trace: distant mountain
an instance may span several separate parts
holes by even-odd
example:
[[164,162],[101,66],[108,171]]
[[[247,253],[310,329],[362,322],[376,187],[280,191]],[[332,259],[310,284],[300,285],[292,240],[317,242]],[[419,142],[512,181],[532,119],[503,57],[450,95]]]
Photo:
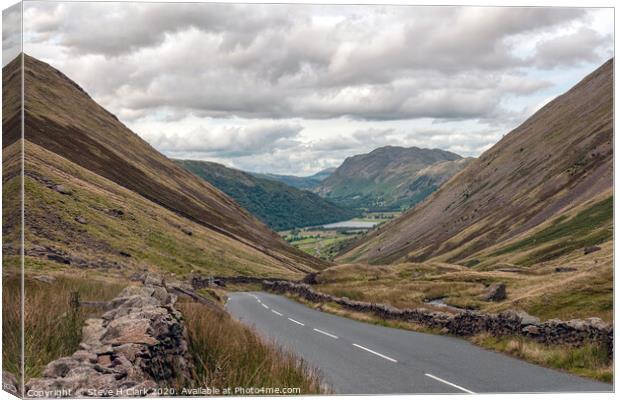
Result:
[[248,211],[255,215],[275,230],[284,230],[293,228],[318,225],[350,219],[357,215],[355,211],[336,205],[314,193],[292,187],[280,182],[264,178],[238,170],[229,168],[219,164],[205,161],[175,160],[179,165],[215,186],[230,196]]
[[571,89],[547,104],[440,188],[423,203],[367,236],[338,258],[342,262],[389,263],[393,262],[435,260],[487,268],[503,263],[527,266],[552,260],[570,254],[583,255],[586,248],[613,240],[613,60],[610,60]]
[[[47,64],[23,54],[23,71],[21,55],[3,68],[3,88],[19,87],[24,82],[24,141],[20,139],[20,109],[5,107],[3,118],[3,152],[6,158],[19,157],[23,145],[25,166],[24,185],[26,207],[25,224],[25,251],[28,265],[58,267],[57,263],[75,265],[81,268],[113,268],[128,271],[147,267],[184,275],[193,271],[206,273],[298,276],[302,273],[325,267],[326,263],[295,249],[220,190],[182,168],[161,154],[125,126],[112,114],[99,105],[80,87],[61,72]],[[5,188],[19,188],[19,176],[4,175]],[[7,249],[8,254],[18,249]]]
[[292,187],[305,190],[311,190],[320,185],[322,181],[331,175],[337,168],[328,168],[306,177],[302,177],[290,175],[283,175],[264,173],[265,174],[257,173],[253,173],[252,175],[263,178],[280,182]]
[[381,211],[406,209],[421,201],[434,191],[445,181],[461,170],[470,160],[451,152],[435,149],[408,148],[391,146],[376,149],[369,153],[350,157],[317,187],[314,191],[338,204],[349,207]]

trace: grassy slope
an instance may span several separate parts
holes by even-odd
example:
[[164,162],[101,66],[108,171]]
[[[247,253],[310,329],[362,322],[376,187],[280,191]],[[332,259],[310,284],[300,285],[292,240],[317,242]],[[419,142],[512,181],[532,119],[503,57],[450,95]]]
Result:
[[340,258],[342,262],[367,261],[380,264],[408,260],[418,261],[436,259],[451,262],[461,262],[494,245],[510,240],[591,200],[612,187],[613,133],[613,62],[609,61],[570,90],[545,106],[443,186],[425,201],[396,220],[367,236]]
[[[352,264],[332,267],[320,272],[318,290],[357,300],[386,303],[398,307],[431,307],[424,302],[442,297],[447,305],[490,312],[497,312],[508,309],[523,310],[544,320],[554,318],[564,319],[598,317],[608,322],[613,322],[613,244],[611,240],[601,245],[603,250],[586,255],[579,248],[553,260],[540,263],[524,269],[509,263],[496,265],[494,269],[476,270],[461,266],[438,262],[406,263],[391,265],[374,265]],[[503,282],[507,287],[507,299],[498,303],[482,301],[481,297],[489,284]],[[556,272],[556,267],[568,267],[576,269],[570,272]]]
[[[288,245],[277,235],[220,191],[177,165],[158,152],[126,127],[114,116],[94,102],[83,90],[59,71],[29,56],[25,56],[25,134],[26,140],[62,157],[81,167],[109,180],[148,200],[214,232],[266,253],[283,264],[290,264],[293,269],[322,268],[325,264]],[[17,79],[10,73],[20,66],[14,61],[3,69],[5,79]],[[17,113],[3,121],[8,127],[18,119]],[[2,145],[7,146],[14,142],[17,138],[9,138]]]
[[[53,247],[95,264],[102,260],[119,263],[123,269],[154,268],[181,276],[186,276],[193,272],[228,275],[245,274],[252,275],[294,277],[308,268],[292,259],[270,256],[266,250],[260,251],[228,236],[213,231],[198,223],[188,220],[169,210],[36,145],[26,142],[26,247],[27,251],[35,245]],[[64,265],[33,257],[27,257],[27,265],[30,269],[48,267],[59,268]],[[71,190],[73,195],[64,195],[49,188],[39,180],[42,176]],[[105,211],[114,209],[123,210],[123,215],[119,217]],[[81,224],[74,219],[80,215],[88,224]],[[131,257],[121,256],[120,251],[129,253]],[[193,233],[189,236],[183,230],[188,230]]]
[[175,160],[179,165],[215,186],[231,197],[243,207],[256,216],[275,230],[284,230],[298,227],[313,226],[350,219],[359,214],[354,211],[334,204],[313,193],[288,186],[283,183],[259,177],[214,163],[201,161],[183,160]]

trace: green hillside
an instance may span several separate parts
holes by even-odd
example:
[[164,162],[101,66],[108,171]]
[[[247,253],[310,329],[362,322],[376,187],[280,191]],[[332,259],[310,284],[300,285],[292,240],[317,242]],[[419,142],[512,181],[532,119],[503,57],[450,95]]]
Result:
[[252,175],[262,178],[280,182],[298,189],[308,190],[312,190],[318,187],[322,181],[329,177],[337,168],[327,168],[312,175],[303,177],[290,175],[282,175],[267,173],[263,174],[255,173]]
[[237,203],[256,216],[275,230],[284,230],[293,228],[318,225],[350,219],[358,215],[357,211],[336,205],[313,193],[291,187],[281,182],[259,177],[249,173],[229,168],[216,163],[202,161],[182,160],[175,160],[181,166],[210,183],[234,199]]

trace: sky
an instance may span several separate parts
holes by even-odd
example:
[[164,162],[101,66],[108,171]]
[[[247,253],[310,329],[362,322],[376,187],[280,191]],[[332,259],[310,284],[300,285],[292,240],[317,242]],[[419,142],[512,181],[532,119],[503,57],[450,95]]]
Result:
[[[613,9],[294,5],[275,5],[27,2],[24,6],[24,51],[60,69],[140,136],[168,157],[216,161],[231,167],[256,172],[307,175],[338,165],[347,157],[387,145],[444,149],[466,156],[478,156],[553,98],[564,92],[613,55]],[[15,51],[19,19],[7,11],[3,15],[3,65]]]

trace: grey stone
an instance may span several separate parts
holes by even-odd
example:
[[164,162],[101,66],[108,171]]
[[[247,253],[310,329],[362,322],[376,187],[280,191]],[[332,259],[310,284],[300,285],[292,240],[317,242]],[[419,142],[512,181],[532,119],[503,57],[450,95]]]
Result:
[[572,272],[577,271],[577,268],[571,267],[556,267],[555,270],[555,272],[561,273]]
[[584,248],[584,255],[586,255],[600,250],[602,249],[598,246],[589,246]]
[[34,276],[33,279],[44,283],[51,284],[55,281],[55,278],[51,276],[45,275],[36,275],[38,276]]
[[489,286],[486,292],[482,297],[483,300],[488,301],[492,301],[496,302],[501,301],[506,299],[506,285],[503,283],[496,283]]
[[61,184],[60,184],[53,186],[52,189],[61,194],[66,195],[72,195],[72,190]]

